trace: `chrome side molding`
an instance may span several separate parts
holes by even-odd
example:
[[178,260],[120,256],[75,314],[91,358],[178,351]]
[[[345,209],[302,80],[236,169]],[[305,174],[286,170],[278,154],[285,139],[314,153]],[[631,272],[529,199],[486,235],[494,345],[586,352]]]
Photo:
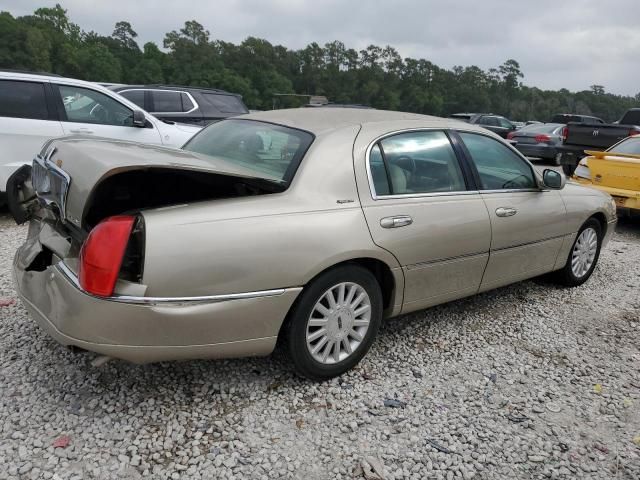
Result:
[[101,297],[93,295],[82,288],[79,282],[77,275],[62,261],[55,265],[59,272],[63,274],[78,290],[87,295],[101,300],[131,304],[145,305],[149,306],[158,305],[166,306],[173,305],[216,303],[234,300],[249,299],[276,296],[284,294],[286,290],[284,288],[268,290],[228,294],[204,296],[182,297],[146,297],[123,295],[116,295],[108,297]]

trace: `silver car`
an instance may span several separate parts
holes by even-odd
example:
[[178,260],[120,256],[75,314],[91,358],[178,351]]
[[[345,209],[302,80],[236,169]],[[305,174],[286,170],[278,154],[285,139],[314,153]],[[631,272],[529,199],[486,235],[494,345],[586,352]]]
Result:
[[256,113],[209,125],[180,151],[107,139],[70,138],[49,142],[29,167],[12,176],[11,210],[17,221],[30,221],[28,237],[15,256],[14,271],[16,289],[33,318],[60,343],[139,363],[176,359],[235,357],[270,354],[281,337],[297,373],[316,380],[337,376],[357,364],[372,345],[382,320],[545,274],[570,287],[587,281],[616,225],[615,206],[608,194],[566,182],[560,173],[547,169],[540,175],[521,154],[496,135],[466,123],[419,115],[363,109],[296,109]]
[[546,124],[534,124],[528,125],[514,132],[510,133],[507,137],[518,150],[523,154],[527,156],[549,160],[555,160],[558,154],[557,146],[562,145],[564,124],[548,123]]

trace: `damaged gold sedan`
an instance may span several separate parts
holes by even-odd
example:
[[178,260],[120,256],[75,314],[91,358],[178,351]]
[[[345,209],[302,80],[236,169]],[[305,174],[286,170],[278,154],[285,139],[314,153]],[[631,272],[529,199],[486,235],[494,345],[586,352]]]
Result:
[[539,175],[524,157],[494,134],[468,124],[426,116],[361,109],[299,109],[257,113],[209,125],[180,150],[103,139],[69,138],[49,142],[31,165],[15,173],[10,182],[9,207],[17,222],[29,222],[28,238],[15,256],[14,277],[19,295],[36,321],[60,343],[139,363],[178,359],[234,357],[269,354],[282,337],[297,373],[315,379],[333,378],[354,366],[370,349],[383,318],[388,318],[551,272],[558,282],[575,287],[588,279],[615,226],[615,205],[607,194],[576,185],[565,185],[563,176],[550,169]]

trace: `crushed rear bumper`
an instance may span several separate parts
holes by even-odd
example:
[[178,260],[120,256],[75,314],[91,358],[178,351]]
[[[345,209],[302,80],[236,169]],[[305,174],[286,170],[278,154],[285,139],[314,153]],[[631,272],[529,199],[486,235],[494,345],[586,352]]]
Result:
[[71,345],[112,357],[124,359],[136,363],[146,363],[166,360],[235,357],[266,355],[273,351],[281,324],[302,288],[291,288],[262,292],[217,297],[211,300],[189,301],[189,297],[170,302],[152,302],[138,303],[122,298],[116,299],[95,297],[83,291],[74,278],[75,272],[54,254],[50,265],[44,266],[35,259],[47,248],[42,245],[51,239],[43,238],[45,230],[38,220],[32,220],[28,239],[17,252],[13,263],[13,273],[16,289],[24,305],[38,324],[62,345]]

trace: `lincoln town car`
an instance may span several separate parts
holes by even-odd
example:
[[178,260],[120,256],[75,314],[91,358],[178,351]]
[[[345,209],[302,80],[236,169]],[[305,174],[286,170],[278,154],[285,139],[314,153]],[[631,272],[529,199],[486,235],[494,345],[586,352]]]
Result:
[[339,375],[356,365],[371,348],[383,320],[542,275],[569,288],[587,282],[616,224],[615,204],[607,193],[571,183],[551,168],[539,173],[525,157],[498,136],[480,127],[450,119],[368,109],[335,109],[297,109],[260,112],[220,121],[199,132],[180,150],[110,139],[70,137],[48,141],[31,164],[17,171],[9,181],[9,206],[17,223],[29,222],[27,239],[16,253],[13,269],[16,288],[27,310],[41,327],[62,344],[137,363],[159,361],[269,355],[278,343],[286,351],[292,367],[301,375],[317,381]]

